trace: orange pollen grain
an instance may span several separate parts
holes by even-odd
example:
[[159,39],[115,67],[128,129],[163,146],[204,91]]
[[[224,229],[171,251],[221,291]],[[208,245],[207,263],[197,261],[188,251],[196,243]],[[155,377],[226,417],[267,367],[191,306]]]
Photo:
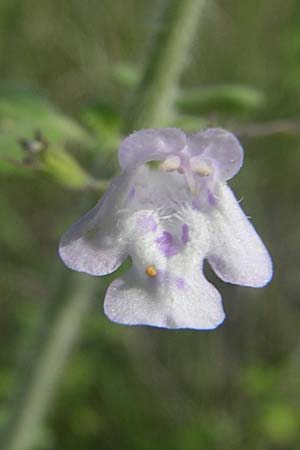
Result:
[[157,271],[154,265],[150,265],[146,268],[145,272],[149,277],[153,278],[157,275]]

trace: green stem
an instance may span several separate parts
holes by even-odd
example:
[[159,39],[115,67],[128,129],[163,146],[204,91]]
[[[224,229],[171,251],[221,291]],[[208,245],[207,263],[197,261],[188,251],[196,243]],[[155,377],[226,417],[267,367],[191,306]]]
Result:
[[[71,292],[63,306],[59,307],[53,320],[48,327],[49,316],[45,314],[42,327],[49,328],[43,339],[36,360],[32,365],[29,383],[24,386],[25,394],[17,399],[16,411],[7,441],[6,450],[31,450],[37,434],[46,416],[58,384],[74,345],[80,334],[83,320],[91,308],[96,295],[105,285],[97,278],[87,277],[75,273],[71,278]],[[189,49],[196,31],[199,16],[205,0],[169,0],[163,16],[161,27],[155,40],[155,44],[146,65],[145,75],[137,91],[133,109],[142,101],[143,110],[141,116],[138,112],[136,117],[126,124],[126,129],[144,127],[162,126],[169,120],[177,91],[177,87]],[[61,302],[60,295],[54,303]]]
[[[31,374],[29,382],[21,403],[17,408],[15,420],[5,447],[6,450],[30,450],[37,440],[37,436],[54,395],[55,391],[72,350],[79,337],[82,323],[95,300],[95,294],[101,285],[99,278],[93,278],[79,274],[71,274],[69,282],[72,290],[50,326],[41,347],[41,350],[34,365],[30,369]],[[47,313],[46,320],[49,320]]]
[[126,131],[130,131],[134,128],[138,129],[148,127],[162,127],[166,125],[172,116],[173,108],[181,75],[187,61],[192,43],[198,29],[199,21],[206,0],[173,0],[166,3],[164,12],[162,16],[162,22],[155,37],[143,78],[135,93],[132,104],[129,109],[129,121]]

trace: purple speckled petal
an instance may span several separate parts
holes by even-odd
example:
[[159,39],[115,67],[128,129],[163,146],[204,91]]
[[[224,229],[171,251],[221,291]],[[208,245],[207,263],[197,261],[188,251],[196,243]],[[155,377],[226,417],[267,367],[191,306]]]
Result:
[[204,329],[214,329],[223,322],[225,316],[222,306],[220,294],[200,273],[198,279],[190,285],[181,277],[174,277],[166,276],[161,279],[149,278],[145,280],[140,277],[132,267],[129,272],[113,282],[109,287],[105,297],[104,310],[109,319],[116,322],[129,325],[147,325],[172,329],[181,328]]
[[156,240],[156,244],[157,244],[161,252],[164,256],[169,257],[176,255],[180,250],[179,246],[177,246],[171,233],[167,231],[164,231]]
[[146,129],[135,132],[127,137],[120,145],[119,150],[119,162],[122,170],[126,171],[134,169],[137,166],[153,160],[163,160],[170,154],[178,153],[186,144],[186,136],[184,132],[179,129],[173,128],[167,128],[165,129]]
[[97,205],[85,215],[77,222],[62,236],[59,247],[59,252],[62,259],[69,268],[94,275],[104,275],[112,272],[117,269],[126,257],[126,244],[121,240],[116,218],[116,212],[122,207],[130,189],[129,178],[123,175],[117,178],[113,183]]
[[239,170],[243,162],[243,149],[236,137],[231,133],[223,129],[212,128],[191,135],[188,139],[188,146],[192,155],[197,155],[201,154],[205,158],[212,159],[214,168],[217,170],[217,176],[220,181],[224,181],[233,177]]
[[158,224],[153,215],[147,211],[138,216],[137,222],[136,227],[137,225],[137,229],[140,229],[143,233],[152,232],[150,231],[155,232],[158,226]]
[[212,244],[207,257],[210,264],[218,276],[225,281],[236,284],[254,287],[261,287],[270,281],[272,274],[272,263],[269,255],[264,245],[252,225],[243,212],[229,187],[225,185],[221,185],[217,193],[218,199],[218,208],[215,208],[211,214],[210,221]]
[[[224,314],[220,294],[203,276],[203,262],[206,258],[217,275],[225,281],[237,284],[258,287],[265,285],[272,278],[272,263],[268,253],[225,181],[234,176],[241,167],[243,159],[243,149],[234,135],[222,129],[210,129],[188,136],[181,130],[174,128],[162,129],[146,129],[133,133],[120,144],[119,161],[123,174],[114,181],[99,203],[64,234],[60,242],[59,253],[65,264],[72,269],[96,275],[105,275],[117,269],[128,254],[132,258],[132,267],[128,272],[111,284],[107,291],[104,304],[105,313],[113,321],[130,325],[146,325],[169,328],[214,329],[223,322]],[[152,160],[165,162],[157,171],[145,164]]]
[[182,238],[182,243],[185,245],[189,240],[189,228],[187,224],[183,224],[182,227],[182,235],[181,240]]

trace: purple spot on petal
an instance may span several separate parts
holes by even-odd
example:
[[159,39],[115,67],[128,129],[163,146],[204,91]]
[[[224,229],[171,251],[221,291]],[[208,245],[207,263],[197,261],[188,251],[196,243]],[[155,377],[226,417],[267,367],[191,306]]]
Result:
[[182,243],[185,245],[189,240],[189,228],[187,224],[183,224],[182,227]]
[[186,283],[185,285],[185,280],[181,277],[177,277],[175,280],[175,284],[176,288],[181,290],[184,289],[185,289]]
[[135,194],[135,186],[133,185],[129,191],[128,196],[128,200],[132,200],[134,198]]
[[194,209],[200,210],[201,208],[201,203],[199,198],[198,197],[194,197],[192,201],[192,205]]
[[138,221],[138,225],[141,229],[142,227],[143,232],[147,232],[152,231],[150,232],[155,232],[157,228],[157,223],[152,215],[145,215],[141,217],[140,217]]
[[166,276],[167,272],[165,270],[159,269],[157,271],[157,276],[155,278],[156,281],[161,283],[162,282],[166,281]]
[[157,224],[154,218],[152,217],[154,216],[150,216],[147,221],[147,225],[151,231],[155,232],[157,228]]
[[166,270],[159,269],[158,268],[156,277],[150,278],[149,277],[149,281],[150,279],[152,286],[153,284],[157,286],[158,285],[166,283],[169,283],[170,279],[169,274]]
[[216,203],[216,198],[214,194],[209,190],[208,189],[207,197],[209,205],[214,206],[215,206],[217,202]]
[[178,249],[176,245],[174,243],[172,234],[164,230],[163,234],[156,239],[156,243],[157,243],[160,250],[166,257],[174,256],[178,253]]

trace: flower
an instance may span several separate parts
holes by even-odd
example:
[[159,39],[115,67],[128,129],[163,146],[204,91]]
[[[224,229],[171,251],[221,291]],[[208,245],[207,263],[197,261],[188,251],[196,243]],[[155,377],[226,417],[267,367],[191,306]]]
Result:
[[203,263],[206,258],[217,275],[224,281],[244,286],[261,287],[270,281],[272,274],[272,263],[267,251],[226,182],[239,171],[243,160],[243,149],[234,135],[224,129],[209,129],[190,135],[176,128],[161,129],[145,129],[133,133],[122,142],[119,149],[119,161],[122,171],[96,206],[71,227],[63,236],[60,243],[60,256],[69,268],[95,275],[104,275],[115,271],[129,254],[132,260],[132,267],[122,276],[111,283],[106,294],[104,308],[106,315],[115,322],[132,325],[147,325],[170,328],[212,329],[221,324],[225,317],[219,292],[208,282],[203,273]]

